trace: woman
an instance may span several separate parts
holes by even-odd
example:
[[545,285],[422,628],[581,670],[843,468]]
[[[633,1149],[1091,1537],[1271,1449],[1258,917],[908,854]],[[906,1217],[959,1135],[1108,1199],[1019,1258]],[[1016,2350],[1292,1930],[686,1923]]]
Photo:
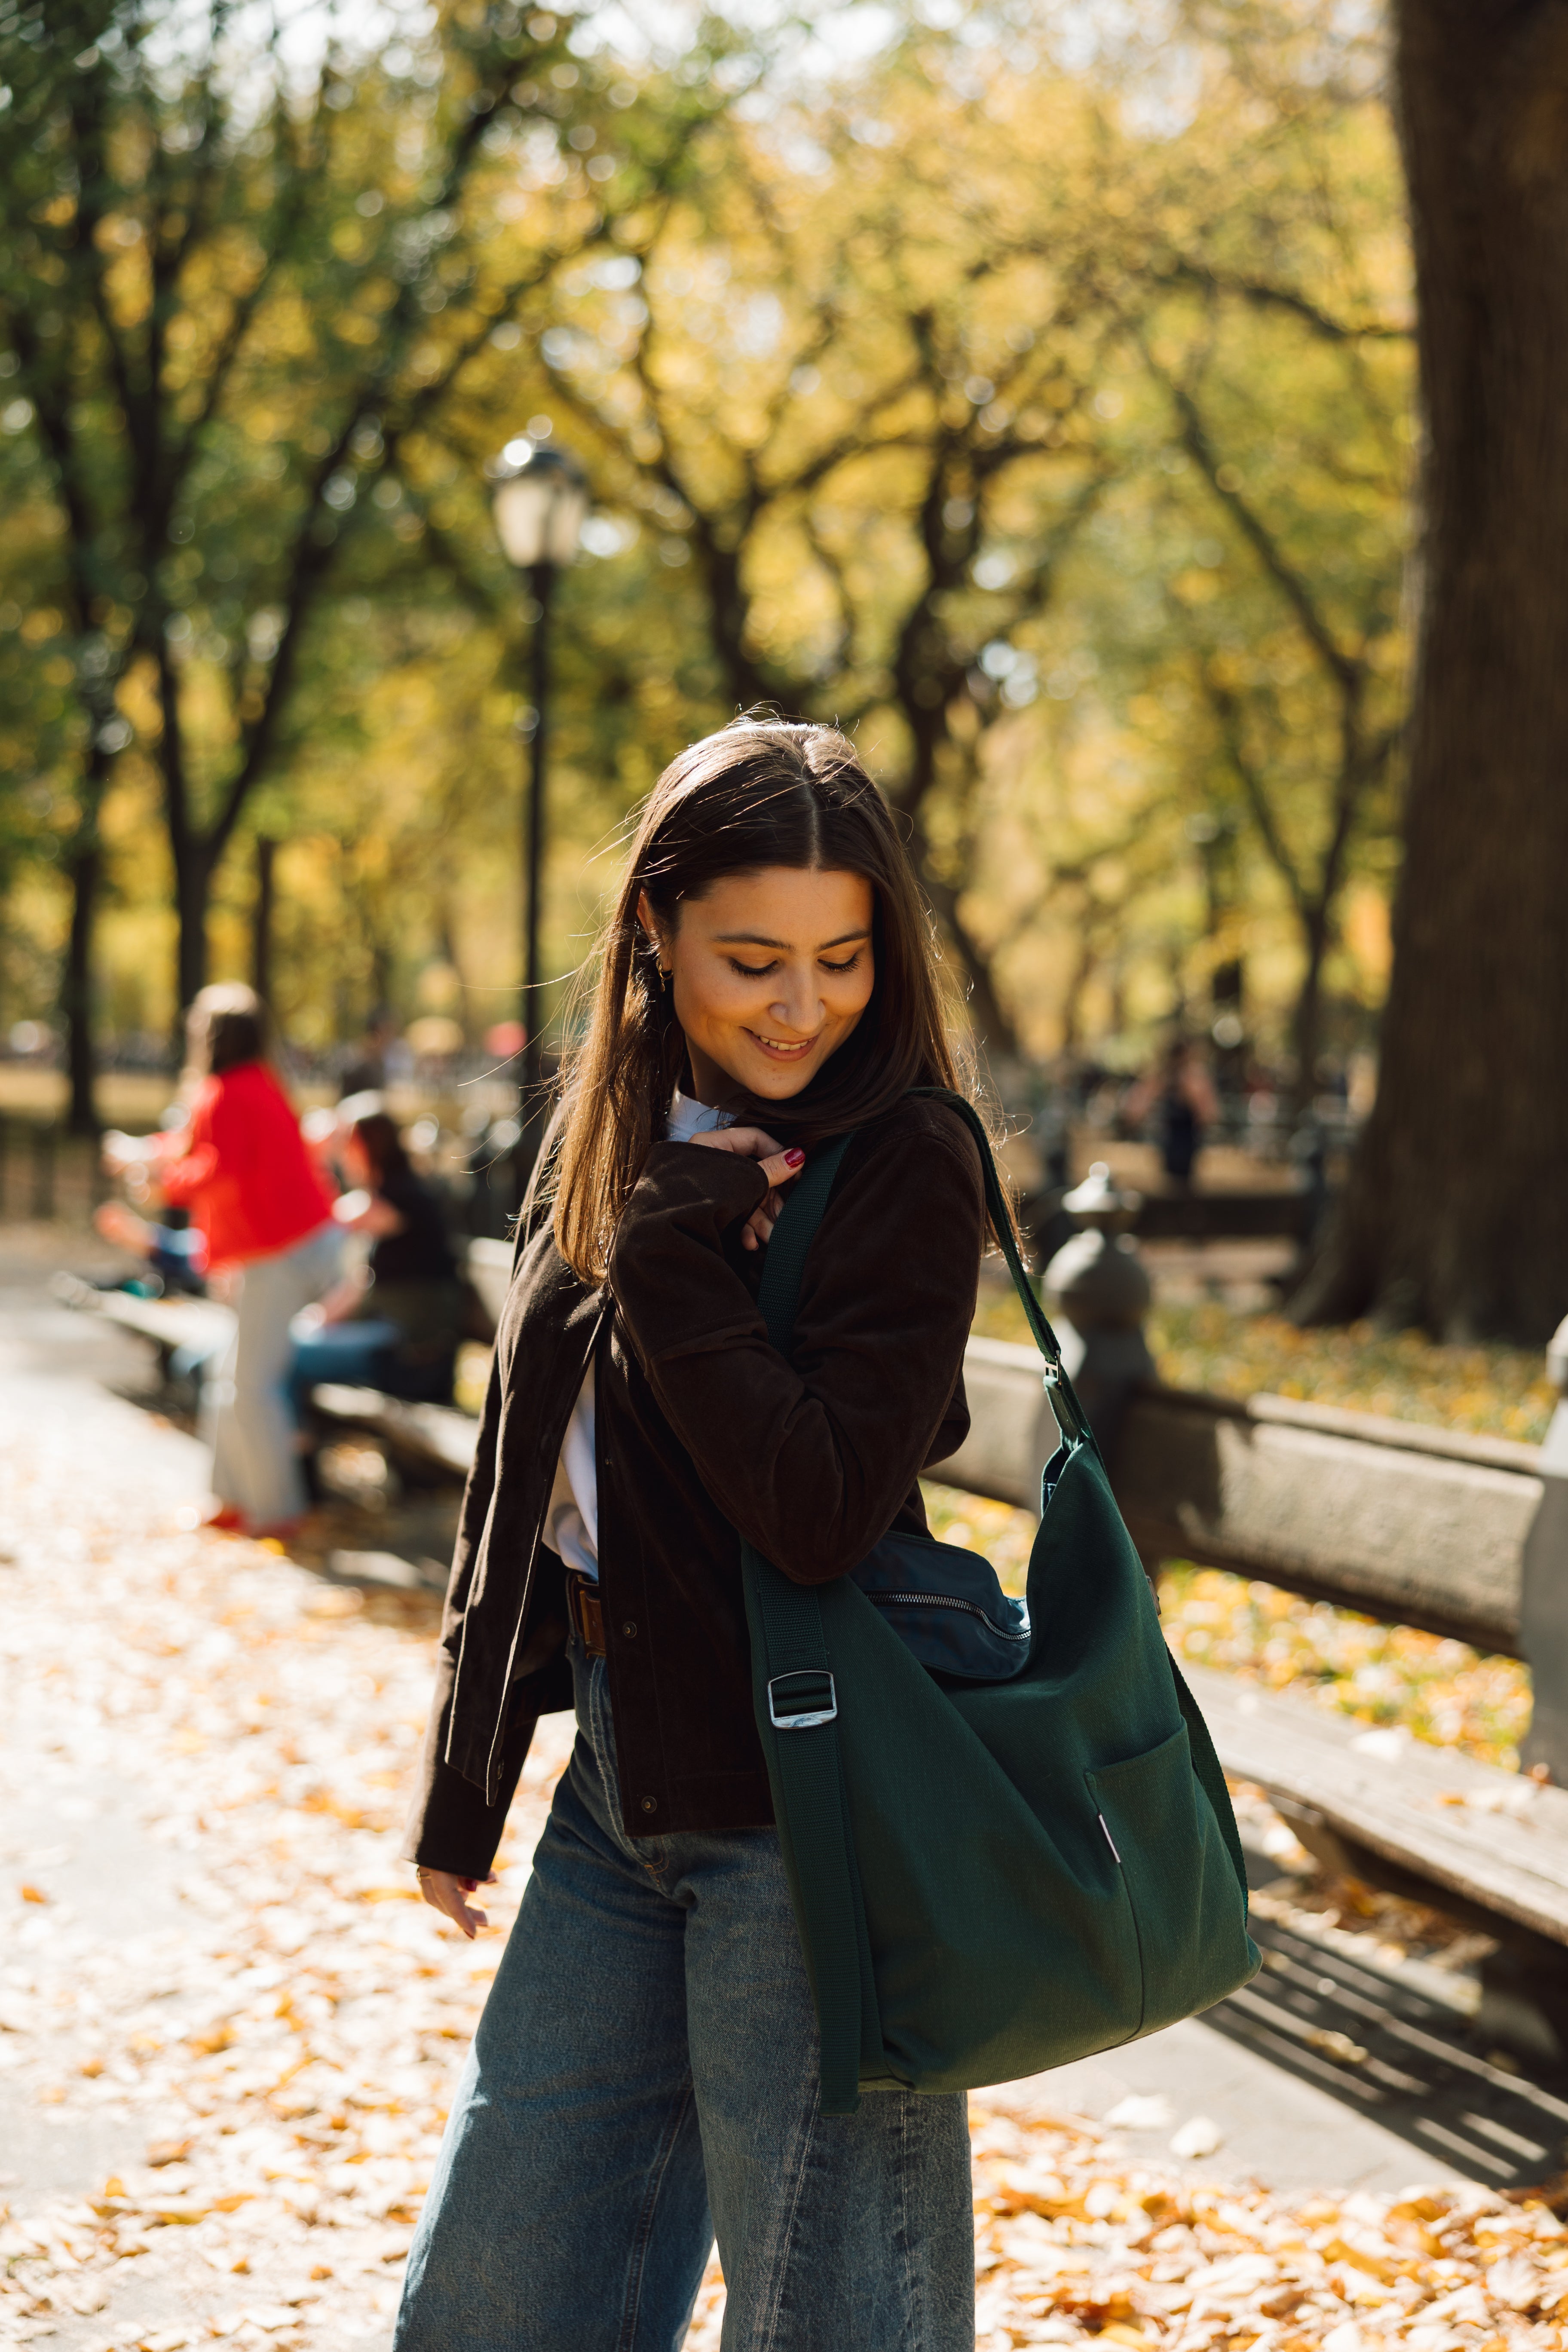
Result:
[[[521,1236],[455,1556],[424,1773],[407,1847],[427,1900],[470,1937],[486,1920],[468,1902],[489,1868],[537,1715],[574,1703],[579,1730],[458,2096],[407,2273],[397,2352],[505,2345],[510,2352],[670,2352],[681,2342],[715,2230],[726,2275],[728,2352],[954,2351],[973,2347],[973,2243],[964,2099],[868,2091],[853,2119],[817,2115],[817,2032],[754,1723],[738,1537],[806,1583],[847,1572],[891,1527],[922,1529],[918,1474],[955,1450],[968,1427],[960,1376],[986,1226],[978,1154],[957,1116],[907,1091],[954,1082],[929,921],[886,806],[843,738],[824,728],[743,721],[689,750],[655,787],[607,937],[586,1039],[569,1072],[554,1132],[552,1216]],[[761,1249],[814,1140],[856,1129],[807,1265],[789,1360],[770,1347],[755,1303]]]
[[371,1385],[411,1401],[439,1402],[448,1399],[463,1303],[455,1258],[440,1202],[409,1162],[397,1128],[374,1094],[362,1094],[340,1106],[342,1167],[351,1187],[334,1205],[334,1219],[342,1230],[371,1238],[366,1265],[295,1318],[291,1392],[298,1417],[317,1381]]
[[137,1139],[114,1134],[105,1139],[105,1161],[117,1171],[143,1167],[171,1205],[188,1208],[205,1240],[208,1274],[227,1273],[236,1318],[234,1335],[203,1389],[203,1422],[213,1448],[213,1488],[220,1506],[208,1524],[281,1538],[297,1531],[306,1502],[286,1385],[291,1354],[289,1323],[297,1312],[329,1288],[337,1273],[341,1244],[327,1189],[310,1159],[295,1114],[265,1056],[265,1015],[254,992],[237,982],[204,989],[193,1003],[187,1027],[191,1063],[200,1077],[186,1129]]

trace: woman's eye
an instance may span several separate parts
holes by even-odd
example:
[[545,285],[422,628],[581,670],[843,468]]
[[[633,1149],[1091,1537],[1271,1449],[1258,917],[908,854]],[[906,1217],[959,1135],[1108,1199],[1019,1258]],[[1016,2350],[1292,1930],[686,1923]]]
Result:
[[846,961],[832,961],[823,958],[821,966],[824,970],[836,975],[846,975],[855,971],[860,961],[860,953],[858,951]]
[[761,979],[777,968],[775,963],[770,962],[758,966],[749,966],[731,957],[730,961],[731,969],[737,975],[752,979]]

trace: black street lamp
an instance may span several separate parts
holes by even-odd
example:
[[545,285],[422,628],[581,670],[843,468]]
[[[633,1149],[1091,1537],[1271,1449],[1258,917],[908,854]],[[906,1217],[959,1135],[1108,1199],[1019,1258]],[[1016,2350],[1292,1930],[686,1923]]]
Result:
[[588,482],[571,454],[521,438],[509,442],[491,467],[493,509],[498,537],[509,561],[528,584],[532,599],[531,687],[534,718],[530,751],[522,846],[524,887],[521,1024],[525,1042],[520,1116],[519,1179],[531,1161],[531,1139],[542,1097],[540,939],[548,742],[549,624],[557,569],[574,557],[589,504]]

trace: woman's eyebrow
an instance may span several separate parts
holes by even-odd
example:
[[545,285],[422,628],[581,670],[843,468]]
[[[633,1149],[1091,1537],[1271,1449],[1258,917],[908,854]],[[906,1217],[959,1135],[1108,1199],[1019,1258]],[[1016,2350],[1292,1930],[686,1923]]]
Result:
[[[715,944],[743,944],[772,949],[785,952],[789,952],[791,943],[763,935],[738,932],[713,935]],[[823,952],[829,949],[865,940],[871,936],[871,926],[864,926],[821,943],[816,952]]]

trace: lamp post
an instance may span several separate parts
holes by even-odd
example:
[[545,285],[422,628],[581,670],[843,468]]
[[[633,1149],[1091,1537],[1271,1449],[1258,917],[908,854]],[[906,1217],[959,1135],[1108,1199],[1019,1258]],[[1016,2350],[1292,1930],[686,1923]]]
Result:
[[556,572],[574,555],[590,499],[584,471],[568,453],[521,438],[509,442],[491,467],[493,515],[502,551],[531,591],[532,600],[531,690],[534,713],[524,805],[522,866],[524,878],[521,1024],[525,1042],[518,1146],[520,1190],[533,1158],[531,1139],[542,1098],[540,929],[548,748],[550,617]]

